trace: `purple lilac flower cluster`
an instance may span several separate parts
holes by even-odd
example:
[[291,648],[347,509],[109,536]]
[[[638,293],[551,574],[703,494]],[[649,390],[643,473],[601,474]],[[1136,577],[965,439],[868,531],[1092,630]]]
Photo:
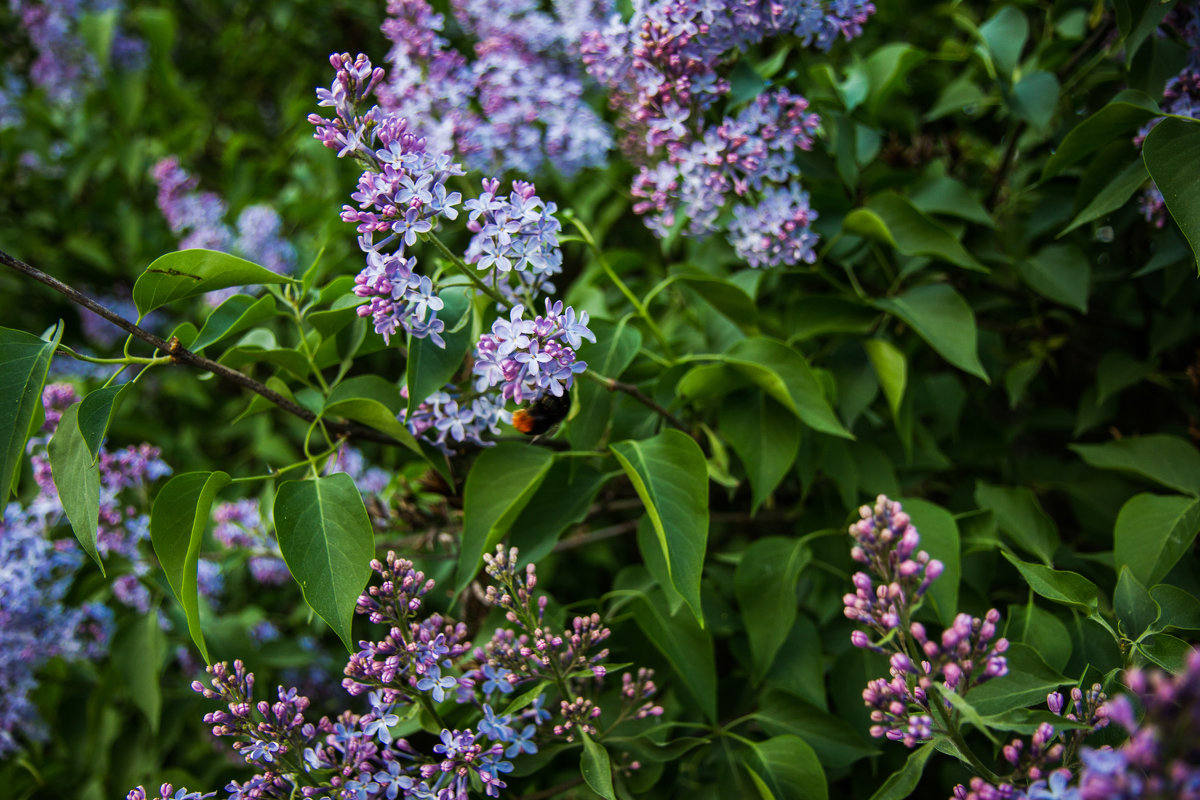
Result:
[[520,403],[527,398],[535,400],[546,394],[561,398],[573,384],[575,375],[586,370],[586,363],[576,360],[575,350],[585,338],[595,343],[595,334],[587,328],[588,316],[586,310],[577,318],[573,308],[564,308],[561,301],[551,302],[547,298],[544,313],[531,320],[524,319],[524,306],[518,304],[512,308],[508,319],[500,318],[493,323],[491,334],[482,334],[476,348],[473,372],[476,376],[475,388],[481,392],[499,385],[501,397]]
[[972,778],[967,786],[959,785],[953,790],[952,800],[1019,800],[1026,797],[1035,800],[1080,800],[1065,787],[1071,778],[1071,766],[1077,765],[1080,747],[1086,738],[1109,724],[1108,699],[1100,684],[1094,684],[1086,694],[1078,687],[1071,689],[1069,704],[1060,692],[1052,692],[1046,697],[1049,710],[1064,721],[1059,727],[1047,721],[1040,724],[1027,742],[1017,737],[1001,749],[1009,771],[1004,781],[994,785],[979,777]]
[[466,42],[453,44],[442,36],[447,21],[424,0],[389,0],[383,32],[394,45],[389,53],[391,79],[379,87],[380,104],[387,111],[422,120],[430,151],[454,155],[475,171],[536,173],[548,166],[569,177],[584,168],[602,165],[613,140],[609,129],[584,99],[583,75],[575,59],[582,30],[598,27],[614,6],[612,0],[575,0],[555,3],[556,14],[549,13],[530,0],[455,0],[451,4],[457,29],[474,40],[467,58]]
[[112,610],[97,602],[75,607],[64,602],[74,574],[87,560],[73,539],[50,540],[48,520],[36,511],[13,502],[4,509],[0,524],[0,758],[20,748],[22,741],[45,741],[47,731],[30,696],[38,684],[36,673],[48,660],[58,657],[68,660],[95,659],[105,654],[113,626]]
[[[1188,61],[1178,74],[1169,79],[1163,89],[1162,111],[1169,114],[1200,118],[1200,8],[1194,3],[1181,2],[1176,5],[1164,21],[1163,28],[1176,30],[1188,50]],[[1152,180],[1150,187],[1144,191],[1139,203],[1139,209],[1146,220],[1161,230],[1166,224],[1168,214],[1163,196]],[[1135,145],[1140,147],[1148,133],[1162,118],[1152,120],[1140,130],[1134,140]]]
[[[97,550],[103,559],[114,554],[130,559],[132,572],[114,579],[114,595],[124,604],[144,612],[149,606],[150,594],[139,578],[151,572],[153,565],[141,552],[140,542],[149,541],[148,492],[150,483],[169,474],[172,470],[160,457],[159,449],[144,443],[114,451],[102,446],[99,453],[100,489],[99,525],[96,542]],[[29,440],[30,462],[39,492],[27,509],[48,527],[62,519],[63,511],[45,448],[56,429],[64,411],[80,399],[74,387],[66,382],[46,385],[42,394],[46,415],[41,435]]]
[[[533,304],[540,293],[555,291],[548,278],[562,270],[555,203],[541,201],[532,183],[514,180],[510,194],[501,194],[499,178],[484,178],[480,195],[463,203],[461,193],[446,190],[447,179],[466,172],[445,153],[436,156],[427,151],[426,140],[409,130],[406,120],[376,105],[364,110],[369,96],[381,83],[385,74],[364,56],[333,55],[330,60],[337,72],[332,88],[318,90],[319,104],[336,109],[333,120],[310,114],[318,139],[342,156],[351,155],[365,167],[353,198],[358,205],[343,207],[342,220],[355,223],[368,266],[355,278],[355,294],[369,299],[357,312],[372,318],[376,332],[387,338],[401,330],[416,338],[428,337],[440,347],[445,324],[437,315],[444,305],[430,276],[417,273],[417,259],[407,252],[441,220],[456,221],[460,204],[469,212],[466,226],[473,234],[463,261],[483,274],[480,280],[513,307],[509,321],[499,320],[476,348],[476,390],[464,396],[451,387],[425,398],[407,423],[412,432],[451,454],[452,442],[484,445],[483,431],[498,432],[498,422],[508,421],[505,400],[535,399],[547,391],[560,397],[586,365],[574,358],[581,339],[596,340],[586,325],[588,316],[546,300],[547,314],[532,321],[521,320],[524,304]],[[488,390],[503,382],[499,397],[488,395]]]
[[939,679],[943,688],[964,697],[974,686],[1007,673],[1007,640],[996,636],[1000,614],[993,608],[981,619],[960,613],[937,641],[929,637],[923,624],[911,620],[932,582],[943,572],[943,564],[918,549],[920,536],[900,504],[880,494],[874,507],[864,505],[860,510],[861,519],[848,529],[855,542],[851,552],[853,559],[867,566],[878,582],[865,572],[858,572],[852,577],[856,592],[844,595],[844,616],[867,627],[853,632],[850,639],[855,646],[890,653],[890,677],[871,680],[863,692],[864,703],[871,708],[871,736],[900,741],[911,748],[942,731],[931,714],[938,697],[929,691]]
[[[553,633],[545,622],[546,597],[533,598],[536,574],[532,565],[518,571],[515,552],[502,549],[487,560],[488,572],[497,583],[486,594],[523,631],[499,630],[484,648],[471,649],[465,625],[422,613],[423,600],[435,583],[395,554],[371,563],[377,579],[359,599],[357,611],[388,630],[380,641],[364,641],[346,665],[343,685],[352,696],[367,695],[370,712],[360,715],[350,711],[314,723],[305,717],[310,701],[294,689],[277,688],[275,702],[253,701],[254,676],[239,662],[209,666],[211,688],[197,681],[192,689],[226,706],[204,716],[214,735],[235,737],[234,749],[260,772],[244,782],[233,781],[224,788],[231,800],[284,797],[394,798],[465,798],[473,781],[479,781],[488,797],[497,797],[514,758],[537,752],[551,713],[544,709],[545,693],[501,714],[494,709],[510,704],[516,688],[551,680],[562,692],[560,720],[552,726],[553,734],[572,741],[580,730],[592,732],[600,709],[579,689],[604,678],[606,650],[595,649],[610,633],[597,616],[577,617],[563,633]],[[475,706],[477,721],[473,727],[444,726],[429,754],[392,733],[406,707],[419,702],[429,716],[441,722],[438,705],[452,698],[459,704]],[[635,676],[624,676],[621,713],[617,720],[658,716],[663,710],[651,701],[656,691],[650,670],[639,670]],[[128,800],[146,800],[147,792],[140,786],[129,793]],[[179,789],[178,796],[195,799],[212,796]],[[163,785],[159,796],[174,799],[175,787]]]
[[[468,444],[483,447],[491,444],[482,438],[483,433],[490,432],[494,435],[500,433],[499,423],[511,423],[511,413],[504,409],[505,399],[495,393],[482,393],[468,399],[458,392],[453,384],[431,395],[419,404],[410,419],[405,409],[401,411],[400,420],[406,424],[415,437],[422,438],[452,456],[455,452],[452,443]],[[401,393],[407,398],[407,386]]]
[[[151,172],[158,186],[157,203],[172,232],[183,237],[180,242],[180,249],[203,248],[236,254],[280,274],[291,272],[295,268],[296,252],[292,244],[280,236],[281,221],[278,214],[268,206],[259,204],[246,207],[237,218],[236,231],[225,222],[227,207],[223,200],[214,193],[197,191],[198,180],[181,167],[177,158],[172,156],[159,161]],[[239,290],[234,289],[208,293],[207,298],[214,306]]]
[[[120,15],[123,4],[117,0],[9,0],[10,9],[18,17],[35,55],[29,67],[29,78],[33,85],[42,88],[51,104],[62,107],[78,104],[87,86],[96,82],[101,74],[100,64],[85,45],[80,35],[80,21],[87,16],[110,12]],[[117,67],[123,69],[136,68],[144,61],[145,43],[118,24],[114,29],[110,49],[110,58]]]
[[[721,75],[726,57],[770,37],[790,35],[826,51],[838,37],[854,38],[875,8],[865,0],[783,4],[753,0],[653,0],[637,4],[628,23],[614,16],[606,27],[583,34],[581,51],[589,72],[613,92],[612,104],[621,110],[628,136],[627,151],[648,156],[634,182],[635,211],[646,215],[646,225],[663,237],[686,215],[689,235],[703,237],[724,227],[736,253],[754,267],[813,262],[816,237],[809,226],[816,217],[799,182],[799,171],[794,162],[795,149],[810,149],[819,118],[806,112],[807,101],[782,89],[764,93],[738,114],[713,125],[705,123],[705,111],[730,92],[730,82]],[[721,222],[722,212],[733,213],[733,224]]]

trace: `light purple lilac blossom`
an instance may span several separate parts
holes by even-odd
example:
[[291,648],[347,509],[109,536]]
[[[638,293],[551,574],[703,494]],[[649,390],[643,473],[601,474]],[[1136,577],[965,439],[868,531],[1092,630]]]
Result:
[[941,731],[930,712],[938,694],[929,690],[940,680],[941,688],[965,697],[974,686],[1007,673],[1007,639],[996,637],[1000,614],[993,608],[981,619],[960,613],[937,641],[928,637],[924,625],[911,619],[932,582],[943,572],[943,564],[918,549],[921,537],[900,504],[880,494],[874,505],[860,508],[860,520],[848,529],[855,543],[850,552],[855,561],[866,565],[875,578],[861,571],[852,576],[856,592],[844,595],[844,615],[867,629],[853,631],[851,641],[855,646],[890,654],[890,677],[871,680],[863,692],[863,700],[871,710],[871,735],[902,742],[911,749]]
[[378,88],[381,108],[420,121],[430,151],[459,158],[472,170],[534,174],[549,167],[569,177],[585,167],[601,166],[613,142],[609,129],[586,101],[583,73],[578,64],[578,42],[583,30],[597,27],[613,8],[612,0],[556,2],[554,15],[529,0],[452,0],[453,28],[471,39],[452,43],[444,35],[447,21],[424,0],[389,0],[382,30],[393,45],[388,55],[391,78]]
[[[208,249],[234,254],[281,274],[289,273],[295,268],[296,252],[292,244],[280,236],[281,222],[278,214],[267,205],[258,204],[245,207],[237,219],[236,231],[226,223],[227,206],[215,193],[197,191],[198,180],[181,167],[177,158],[172,156],[160,160],[152,170],[152,175],[158,186],[157,203],[172,232],[183,237],[179,242],[180,249]],[[237,287],[208,293],[205,299],[214,306],[238,292]]]
[[[20,26],[32,48],[35,57],[29,68],[29,79],[33,85],[44,90],[50,103],[59,107],[78,104],[87,88],[101,79],[101,66],[81,38],[80,23],[86,17],[110,12],[120,16],[125,5],[117,0],[9,0],[10,9],[20,20]],[[133,36],[119,23],[114,26],[109,55],[112,62],[119,69],[135,69],[144,61],[145,43]]]
[[[447,385],[444,389],[431,395],[419,404],[410,419],[405,408],[398,417],[416,437],[424,439],[449,455],[455,454],[454,443],[466,444],[483,447],[494,444],[481,438],[486,431],[494,435],[500,434],[499,423],[511,423],[511,412],[504,410],[505,399],[494,392],[487,392],[471,397],[464,396],[454,385]],[[406,386],[401,392],[407,399],[408,395]]]
[[[259,772],[244,782],[232,782],[224,788],[230,798],[282,797],[397,798],[465,798],[475,780],[494,798],[506,786],[503,776],[513,770],[512,759],[538,752],[540,744],[557,736],[573,742],[581,730],[595,733],[599,707],[581,693],[604,678],[606,650],[596,648],[610,634],[597,615],[576,618],[562,634],[552,632],[543,618],[548,599],[532,597],[537,575],[531,565],[518,572],[515,551],[500,550],[487,560],[489,574],[497,583],[486,594],[523,633],[501,628],[485,648],[471,649],[465,625],[422,611],[423,598],[435,585],[409,562],[389,552],[385,562],[373,561],[374,580],[359,600],[357,611],[387,631],[379,641],[363,641],[346,666],[343,684],[352,696],[366,696],[366,714],[348,710],[336,717],[308,720],[309,699],[294,688],[277,687],[274,701],[253,701],[254,677],[240,661],[209,666],[210,687],[196,681],[191,688],[225,706],[204,716],[214,735],[235,737],[234,750]],[[427,753],[392,732],[414,703],[451,701],[472,708],[455,716],[458,727],[445,727]],[[622,681],[620,719],[654,717],[663,711],[651,701],[656,691],[651,671],[642,669]],[[552,676],[572,694],[560,699],[561,718],[551,727],[545,693],[509,714],[498,711],[517,688],[551,683]],[[139,786],[128,794],[129,800],[146,800],[146,790]],[[160,797],[173,797],[174,786],[162,786]],[[208,797],[180,789],[181,797]]]
[[[864,0],[809,1],[786,4],[741,0],[654,0],[635,4],[633,16],[626,22],[615,15],[604,28],[583,34],[581,51],[590,74],[609,88],[628,137],[625,150],[643,154],[640,172],[634,180],[635,211],[646,216],[646,224],[657,236],[665,236],[687,217],[687,234],[700,238],[723,229],[738,255],[754,267],[815,261],[812,220],[816,218],[800,185],[795,150],[810,148],[819,119],[806,111],[807,101],[782,89],[762,93],[738,114],[713,125],[706,121],[705,112],[730,93],[727,65],[735,54],[769,37],[789,35],[826,51],[838,37],[854,38],[875,8]],[[727,225],[722,215],[732,212],[735,222]]]
[[519,304],[513,307],[507,320],[502,317],[493,322],[491,333],[481,336],[476,348],[473,372],[476,376],[475,387],[480,393],[498,385],[502,398],[520,403],[527,399],[536,400],[547,393],[560,398],[573,384],[575,375],[586,370],[586,363],[576,360],[575,348],[585,339],[595,342],[595,335],[587,328],[588,316],[586,310],[577,318],[573,308],[564,308],[561,300],[552,304],[547,298],[544,313],[531,320],[524,319],[524,307]]
[[77,607],[64,602],[75,573],[85,564],[86,558],[73,539],[50,540],[47,518],[14,502],[5,507],[0,522],[0,759],[31,741],[45,741],[48,732],[30,695],[38,687],[36,672],[49,660],[58,656],[68,661],[98,658],[105,654],[113,628],[113,612],[102,604],[89,602]]

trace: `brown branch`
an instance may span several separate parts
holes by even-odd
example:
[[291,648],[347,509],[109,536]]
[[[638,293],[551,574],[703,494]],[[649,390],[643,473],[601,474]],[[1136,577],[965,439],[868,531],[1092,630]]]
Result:
[[[289,413],[309,423],[315,422],[318,418],[316,414],[241,372],[237,371],[182,347],[177,339],[165,340],[106,308],[85,294],[1,250],[0,262],[48,286],[66,297],[74,303],[91,311],[135,337],[168,354],[172,362],[202,369],[263,397]],[[384,444],[399,445],[397,440],[366,427],[351,423],[325,422],[326,428],[337,436],[351,437]]]
[[583,373],[604,386],[610,391],[620,391],[628,394],[663,417],[672,425],[695,439],[695,435],[672,413],[643,392],[635,385],[623,382],[588,371]]

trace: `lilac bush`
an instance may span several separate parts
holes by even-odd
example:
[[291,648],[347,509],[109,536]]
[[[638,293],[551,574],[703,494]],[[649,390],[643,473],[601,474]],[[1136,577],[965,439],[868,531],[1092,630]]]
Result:
[[[305,715],[311,702],[294,688],[278,687],[275,701],[254,701],[254,677],[240,661],[209,666],[210,687],[195,681],[192,689],[225,706],[204,716],[214,736],[234,738],[233,749],[259,772],[244,782],[232,781],[224,788],[226,798],[464,798],[475,783],[490,797],[498,797],[515,758],[536,753],[549,741],[577,742],[581,733],[596,735],[601,710],[593,695],[607,677],[605,641],[611,633],[597,614],[577,617],[560,633],[547,620],[548,597],[533,595],[537,582],[535,566],[517,567],[517,551],[501,548],[484,559],[492,581],[484,597],[515,627],[498,629],[482,647],[471,646],[465,625],[423,610],[424,600],[435,584],[410,562],[389,552],[385,561],[371,561],[375,579],[359,599],[356,611],[386,630],[379,640],[363,641],[346,665],[343,686],[352,697],[368,696],[365,714],[350,710],[314,722]],[[652,702],[656,689],[650,669],[623,675],[620,707],[607,726],[608,731],[625,720],[660,716],[663,709]],[[392,731],[418,705],[433,723],[436,744],[425,750]],[[159,799],[215,797],[166,784],[159,788]],[[471,707],[470,720],[455,712],[455,726],[445,724],[446,703]],[[151,795],[139,786],[128,794],[128,800],[144,800]],[[558,715],[545,706],[557,695]]]

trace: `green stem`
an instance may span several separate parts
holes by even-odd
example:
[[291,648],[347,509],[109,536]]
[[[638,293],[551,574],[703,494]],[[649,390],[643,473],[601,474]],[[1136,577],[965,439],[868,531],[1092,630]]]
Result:
[[576,228],[587,245],[610,280],[632,304],[644,321],[651,332],[659,341],[669,358],[673,356],[670,344],[642,301],[635,295],[616,273],[608,262],[589,229],[574,214],[566,214],[567,218]]
[[171,361],[170,356],[154,357],[144,357],[130,356],[119,358],[104,358],[89,356],[75,351],[68,346],[60,343],[57,348],[69,357],[85,362],[97,364],[107,364],[127,366],[136,364],[153,365],[165,364]]
[[511,307],[509,301],[497,290],[490,286],[477,275],[475,271],[447,246],[433,231],[423,234],[424,239],[433,243],[436,248],[448,259],[451,264],[474,283],[476,287],[495,300],[506,307]]

